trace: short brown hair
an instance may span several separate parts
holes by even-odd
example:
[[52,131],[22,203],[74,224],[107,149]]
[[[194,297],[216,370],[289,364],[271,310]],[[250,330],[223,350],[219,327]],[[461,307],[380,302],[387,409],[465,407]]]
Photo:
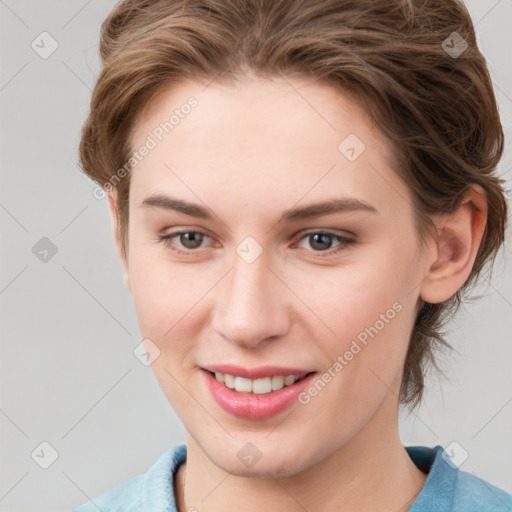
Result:
[[[85,173],[103,187],[128,160],[133,149],[131,139],[138,117],[153,97],[183,79],[238,78],[250,72],[262,77],[289,76],[312,78],[338,87],[358,100],[390,142],[395,155],[395,170],[411,190],[419,240],[434,232],[431,214],[451,212],[471,184],[481,185],[489,203],[487,225],[471,274],[463,287],[450,300],[437,304],[424,303],[417,316],[406,357],[400,393],[400,402],[414,406],[422,399],[425,371],[432,364],[438,368],[434,358],[435,350],[449,345],[444,338],[444,326],[462,302],[462,296],[476,281],[487,262],[493,262],[504,239],[507,209],[501,181],[494,173],[502,154],[504,138],[491,81],[485,60],[478,48],[471,18],[462,2],[450,0],[126,0],[119,2],[102,25],[100,50],[103,66],[92,96],[90,112],[84,126],[80,146],[80,162]],[[130,174],[116,184],[122,247],[126,257]],[[463,51],[458,55],[447,53],[445,39],[453,49],[456,40]]]

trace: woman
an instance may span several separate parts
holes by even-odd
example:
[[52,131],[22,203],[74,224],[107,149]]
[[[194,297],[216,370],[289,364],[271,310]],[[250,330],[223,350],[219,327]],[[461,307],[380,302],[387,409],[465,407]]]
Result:
[[425,371],[438,348],[446,344],[440,329],[487,264],[492,262],[505,237],[506,205],[495,169],[503,151],[503,136],[491,81],[467,11],[458,1],[226,0],[126,0],[119,3],[103,24],[101,44],[102,67],[82,136],[80,152],[83,170],[107,192],[118,251],[124,268],[126,286],[133,295],[147,359],[169,401],[187,430],[187,444],[171,448],[146,472],[76,509],[80,512],[92,510],[208,510],[437,511],[510,510],[512,495],[459,468],[463,447],[403,447],[398,434],[398,405],[416,406],[422,398]]

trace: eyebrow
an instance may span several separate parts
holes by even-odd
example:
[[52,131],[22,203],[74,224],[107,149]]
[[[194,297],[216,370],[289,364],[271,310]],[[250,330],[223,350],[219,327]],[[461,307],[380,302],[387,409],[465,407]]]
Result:
[[[314,218],[324,215],[343,212],[364,211],[378,214],[378,210],[368,202],[354,198],[335,198],[329,200],[302,207],[296,207],[286,210],[282,215],[279,222],[292,222]],[[156,194],[146,198],[142,201],[141,206],[146,207],[154,207],[172,210],[194,217],[208,220],[212,220],[214,216],[208,209],[199,205],[160,194]]]

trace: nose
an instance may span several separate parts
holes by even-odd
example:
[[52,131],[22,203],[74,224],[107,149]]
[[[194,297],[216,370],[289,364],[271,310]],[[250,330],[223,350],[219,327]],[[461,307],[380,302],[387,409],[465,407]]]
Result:
[[286,288],[276,276],[276,271],[270,268],[268,260],[262,255],[250,264],[235,253],[232,269],[223,281],[221,290],[217,298],[213,315],[213,326],[216,332],[230,342],[248,348],[254,348],[266,341],[274,341],[285,334],[290,327],[290,298],[287,294]]

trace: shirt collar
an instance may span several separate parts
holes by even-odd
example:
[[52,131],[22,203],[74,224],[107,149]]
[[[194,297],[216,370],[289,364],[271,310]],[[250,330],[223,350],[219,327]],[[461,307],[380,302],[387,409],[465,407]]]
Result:
[[437,512],[448,512],[452,510],[453,500],[454,493],[457,481],[457,469],[447,462],[442,456],[443,450],[442,446],[438,445],[433,448],[421,446],[411,446],[405,447],[411,459],[420,470],[428,474],[426,481],[422,489],[416,498],[408,512],[423,512],[433,510]]
[[[423,488],[416,498],[408,512],[423,512],[433,510],[437,512],[449,512],[452,507],[452,502],[457,479],[457,470],[442,458],[443,448],[439,445],[433,448],[421,446],[408,446],[404,448],[416,466],[428,476]],[[173,486],[175,473],[180,465],[186,458],[186,444],[176,446],[164,453],[146,473],[144,478],[141,502],[142,510],[150,510],[154,512],[177,512]]]

